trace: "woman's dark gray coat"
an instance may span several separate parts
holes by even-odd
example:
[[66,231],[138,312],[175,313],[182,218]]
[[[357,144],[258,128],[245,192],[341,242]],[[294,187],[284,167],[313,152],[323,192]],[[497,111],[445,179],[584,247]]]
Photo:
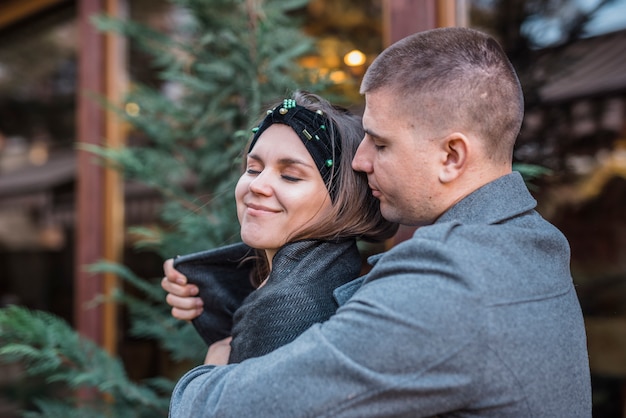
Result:
[[176,269],[187,276],[189,282],[198,285],[204,304],[204,312],[192,322],[207,344],[232,335],[230,363],[237,363],[249,358],[264,355],[293,340],[312,325],[326,320],[335,313],[338,306],[333,296],[334,289],[356,278],[361,271],[361,262],[355,239],[336,242],[306,240],[286,244],[276,254],[273,260],[273,269],[264,285],[255,291],[250,279],[254,254],[251,248],[241,243],[176,258],[174,264]]

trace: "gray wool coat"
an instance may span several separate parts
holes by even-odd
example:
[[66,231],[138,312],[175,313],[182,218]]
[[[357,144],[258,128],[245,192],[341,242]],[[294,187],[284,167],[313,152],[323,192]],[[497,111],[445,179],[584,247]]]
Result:
[[447,211],[432,225],[419,228],[413,237],[372,260],[373,270],[366,276],[335,291],[340,307],[328,321],[313,326],[292,342],[267,355],[228,366],[200,366],[185,374],[174,389],[170,407],[171,417],[481,417],[591,417],[591,388],[583,318],[569,270],[569,247],[565,237],[534,210],[536,203],[528,192],[519,173],[512,173],[480,188]]

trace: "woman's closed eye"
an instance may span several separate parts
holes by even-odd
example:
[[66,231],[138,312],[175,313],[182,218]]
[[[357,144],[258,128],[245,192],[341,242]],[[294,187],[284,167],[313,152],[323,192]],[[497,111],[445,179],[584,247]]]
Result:
[[294,182],[292,183],[298,182],[302,180],[301,178],[289,175],[283,174],[280,176],[285,180],[289,182]]
[[[281,178],[286,181],[288,182],[295,183],[301,181],[302,179],[301,177],[297,175],[288,174],[282,173],[284,174],[280,174]],[[262,173],[263,170],[260,168],[256,168],[248,167],[246,170],[246,174],[254,176],[257,176]]]

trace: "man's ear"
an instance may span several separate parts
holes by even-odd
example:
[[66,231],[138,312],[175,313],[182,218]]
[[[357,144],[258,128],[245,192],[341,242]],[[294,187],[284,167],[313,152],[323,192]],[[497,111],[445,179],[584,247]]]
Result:
[[448,183],[453,181],[460,176],[467,167],[470,146],[468,138],[463,133],[455,132],[441,140],[442,154],[442,158],[439,173],[439,180],[443,183]]

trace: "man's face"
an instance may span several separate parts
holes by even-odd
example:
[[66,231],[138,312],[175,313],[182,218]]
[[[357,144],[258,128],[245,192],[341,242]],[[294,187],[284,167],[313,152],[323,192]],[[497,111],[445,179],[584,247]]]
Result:
[[374,197],[379,198],[382,215],[388,220],[407,225],[419,226],[432,223],[439,215],[437,208],[437,193],[439,185],[437,174],[437,162],[441,155],[437,148],[439,142],[432,139],[428,132],[422,132],[409,115],[416,112],[400,108],[394,94],[382,89],[366,94],[366,105],[363,117],[363,124],[366,134],[357,151],[352,164],[355,170],[365,172]]

